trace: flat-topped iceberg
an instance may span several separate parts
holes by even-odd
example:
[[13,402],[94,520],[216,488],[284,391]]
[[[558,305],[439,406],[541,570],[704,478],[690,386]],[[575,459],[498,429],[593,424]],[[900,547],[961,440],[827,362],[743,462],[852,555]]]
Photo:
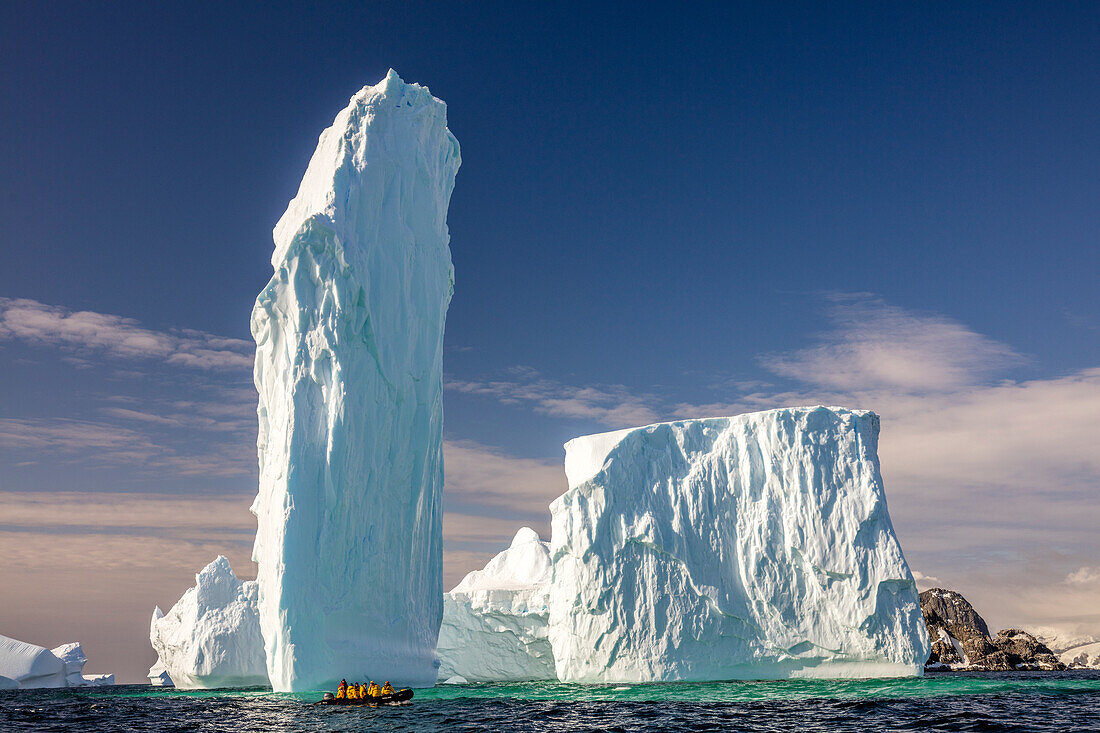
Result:
[[108,685],[114,685],[114,676],[110,674],[84,675],[83,668],[88,660],[79,642],[66,643],[52,650],[0,635],[0,689],[57,688]]
[[5,684],[10,688],[58,688],[67,686],[66,664],[44,647],[20,641],[0,635],[0,676],[9,679],[13,684]]
[[551,505],[553,574],[548,631],[560,680],[593,682],[920,675],[930,650],[915,584],[890,522],[877,455],[879,418],[870,412],[818,407],[774,410],[734,417],[680,421],[574,439],[565,446],[569,490]]
[[[255,581],[241,581],[233,572],[227,559],[220,556],[196,575],[196,582],[166,614],[156,607],[150,625],[150,641],[159,658],[150,673],[151,682],[160,685],[172,684],[181,688],[208,688],[267,685],[266,665],[257,609],[257,589]],[[152,675],[159,668],[156,679]]]
[[551,566],[548,543],[542,541],[534,530],[525,527],[519,530],[509,548],[497,555],[481,570],[470,572],[444,599],[444,611],[437,649],[440,659],[439,678],[446,681],[479,682],[555,679],[553,654],[547,635]]
[[259,395],[259,491],[252,508],[259,523],[252,557],[258,564],[259,614],[270,681],[276,691],[332,688],[341,677],[387,679],[400,686],[430,686],[436,682],[435,646],[442,614],[442,358],[444,321],[454,287],[446,215],[460,159],[458,143],[447,127],[445,104],[420,85],[404,83],[392,70],[377,86],[362,88],[322,134],[297,193],[274,229],[273,277],[256,299],[251,328],[257,345],[254,376]]

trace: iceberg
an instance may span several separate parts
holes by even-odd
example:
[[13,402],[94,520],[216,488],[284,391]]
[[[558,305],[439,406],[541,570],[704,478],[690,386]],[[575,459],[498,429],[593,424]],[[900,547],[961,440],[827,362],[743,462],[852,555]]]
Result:
[[[161,687],[173,687],[174,684],[164,664],[158,656],[157,660],[149,670],[147,675],[150,681],[150,686]],[[154,613],[154,621],[164,615],[157,606]]]
[[83,668],[88,660],[79,642],[72,642],[53,649],[51,653],[59,659],[64,666],[64,671],[67,686],[71,687],[82,686],[98,686],[111,685],[115,683],[113,674],[105,674],[87,675],[83,674]]
[[[19,641],[5,636],[0,636],[0,677],[7,678],[18,688],[24,689],[37,688],[60,688],[68,686],[65,663],[50,651],[44,647]],[[10,688],[10,683],[4,683]]]
[[554,658],[548,637],[548,621],[550,586],[552,568],[548,543],[542,541],[534,530],[524,527],[515,536],[509,548],[494,557],[483,570],[470,572],[444,599],[444,610],[437,651],[440,659],[439,676],[449,683],[513,681],[555,679]]
[[51,649],[51,653],[61,661],[64,667],[63,673],[69,686],[84,684],[83,668],[87,660],[80,643],[73,642]]
[[220,687],[266,685],[267,679],[263,640],[260,630],[257,602],[258,595],[256,582],[238,580],[225,556],[219,556],[196,575],[196,582],[165,615],[158,606],[154,611],[150,625],[150,641],[158,656],[158,662],[150,672],[150,678],[159,666],[168,683],[181,688],[206,689]]
[[259,492],[251,509],[259,522],[252,557],[258,565],[258,608],[270,681],[276,692],[330,688],[341,677],[389,679],[399,686],[430,686],[437,680],[435,649],[442,613],[442,348],[445,317],[454,288],[446,215],[460,160],[459,145],[447,127],[445,104],[420,85],[404,83],[392,69],[382,82],[359,91],[321,136],[298,191],[274,229],[273,277],[255,301],[251,329],[257,345],[254,378],[259,394]]
[[916,588],[889,519],[877,454],[879,418],[871,412],[817,407],[773,410],[731,417],[680,421],[579,438],[565,444],[568,491],[551,504],[553,575],[549,608],[549,634],[559,679],[574,682],[617,682],[921,675],[930,647]]
[[79,642],[67,643],[52,650],[6,637],[0,635],[0,689],[56,688],[107,685],[114,685],[114,676],[110,674],[84,675],[83,668],[87,659]]

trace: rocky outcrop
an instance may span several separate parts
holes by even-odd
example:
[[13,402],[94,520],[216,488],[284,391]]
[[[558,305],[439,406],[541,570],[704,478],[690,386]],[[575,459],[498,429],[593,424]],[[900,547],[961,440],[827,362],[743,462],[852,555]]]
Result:
[[1019,629],[1004,629],[992,638],[986,623],[969,602],[958,592],[939,588],[934,588],[920,593],[920,603],[933,648],[925,669],[958,669],[992,671],[1033,670],[1063,670],[1067,668],[1050,649],[1032,635]]
[[1007,658],[1013,669],[1064,670],[1066,667],[1051,650],[1030,633],[1017,629],[1004,629],[999,632],[993,643]]

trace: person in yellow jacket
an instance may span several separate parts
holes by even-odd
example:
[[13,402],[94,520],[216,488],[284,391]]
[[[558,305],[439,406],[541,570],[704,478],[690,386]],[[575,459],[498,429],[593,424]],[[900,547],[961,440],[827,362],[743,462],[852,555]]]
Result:
[[338,699],[346,699],[346,695],[348,687],[346,681],[347,680],[342,679],[338,686],[336,697]]
[[381,690],[381,695],[391,695],[395,692],[392,686],[389,681],[386,681],[384,685]]
[[348,699],[360,699],[359,691],[360,687],[358,684],[352,683],[348,689]]
[[377,685],[372,679],[368,688],[367,693],[368,697],[376,697],[380,695],[380,689],[378,685]]

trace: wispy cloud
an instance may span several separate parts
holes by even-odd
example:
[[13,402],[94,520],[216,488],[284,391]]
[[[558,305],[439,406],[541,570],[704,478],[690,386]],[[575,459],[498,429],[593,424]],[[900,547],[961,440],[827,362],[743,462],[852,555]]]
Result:
[[926,589],[939,586],[941,582],[939,578],[927,575],[915,569],[912,572],[919,589]]
[[463,513],[489,514],[533,521],[547,522],[549,517],[549,504],[567,488],[562,462],[515,457],[500,450],[471,441],[461,440],[449,440],[444,442],[445,477],[445,500],[448,507],[462,508]]
[[865,294],[834,294],[829,296],[832,303],[829,314],[834,328],[821,336],[819,345],[789,354],[763,357],[762,363],[776,374],[809,383],[840,390],[890,389],[917,393],[955,389],[976,383],[989,374],[1023,362],[1023,357],[1006,345],[979,334],[951,319],[935,314],[912,313]]
[[529,404],[538,413],[558,417],[589,419],[608,425],[633,425],[650,423],[658,418],[653,408],[654,399],[647,395],[638,395],[621,385],[575,386],[542,377],[537,371],[526,367],[517,367],[510,370],[504,378],[480,381],[448,379],[445,385],[446,389],[461,393],[491,397],[504,404],[516,405]]
[[[246,429],[230,438],[213,439],[208,435],[192,436],[194,426],[182,425],[174,419],[126,410],[114,410],[119,421],[98,421],[57,418],[0,418],[0,450],[19,456],[34,456],[31,460],[18,461],[23,466],[39,463],[69,463],[87,468],[126,468],[130,477],[210,477],[224,478],[248,476],[256,473],[255,446],[247,441],[250,434]],[[235,429],[224,424],[217,424],[217,434],[233,433]],[[186,433],[163,433],[165,427],[186,429]],[[202,425],[206,420],[190,416]]]
[[1083,586],[1100,585],[1100,567],[1082,567],[1068,574],[1065,580],[1066,584],[1077,586]]
[[158,360],[174,366],[207,370],[250,370],[253,361],[254,345],[249,341],[222,337],[196,330],[186,329],[164,332],[143,327],[136,319],[88,311],[72,311],[62,307],[44,304],[34,300],[0,298],[0,340],[19,340],[34,344],[57,346],[75,353],[77,358],[90,354],[101,354],[114,359]]

